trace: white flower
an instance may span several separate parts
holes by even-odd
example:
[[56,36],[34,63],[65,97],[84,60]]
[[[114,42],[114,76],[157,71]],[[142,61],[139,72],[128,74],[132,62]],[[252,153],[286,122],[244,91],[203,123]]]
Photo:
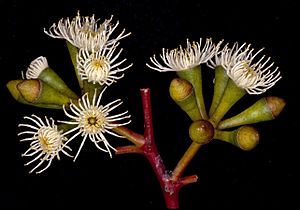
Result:
[[264,92],[268,89],[272,87],[277,81],[281,79],[280,73],[277,66],[273,71],[271,68],[275,63],[269,63],[270,57],[266,59],[264,55],[261,58],[257,59],[258,55],[263,49],[263,48],[254,53],[255,52],[253,48],[250,48],[251,44],[246,45],[246,43],[240,46],[235,42],[232,48],[229,48],[227,43],[214,57],[214,59],[211,59],[207,65],[212,68],[215,68],[220,65],[224,68],[228,76],[241,88],[246,90],[250,94],[260,94]]
[[122,51],[122,49],[114,55],[116,49],[119,44],[118,43],[113,45],[109,48],[102,48],[97,51],[90,51],[86,48],[87,49],[80,49],[77,55],[77,66],[79,74],[82,80],[88,80],[88,82],[93,82],[93,84],[98,83],[101,85],[105,84],[110,85],[117,80],[123,77],[124,73],[118,76],[117,74],[124,71],[132,66],[132,64],[122,68],[117,68],[126,61],[126,59],[116,62]]
[[27,70],[25,75],[26,77],[26,79],[34,79],[38,78],[42,71],[49,67],[48,64],[46,57],[40,56],[32,61],[29,66]]
[[224,48],[217,53],[215,54],[214,59],[208,60],[210,61],[206,64],[211,68],[216,68],[217,66],[221,66],[226,69],[233,67],[237,62],[242,60],[249,59],[249,55],[251,55],[251,53],[246,54],[248,53],[251,45],[252,44],[250,44],[246,46],[246,43],[242,44],[239,48],[238,42],[234,43],[233,47],[231,48],[228,47],[228,44],[225,45]]
[[214,56],[218,51],[219,47],[222,42],[221,40],[217,45],[212,43],[212,39],[208,38],[202,48],[202,40],[200,37],[200,43],[196,42],[190,43],[187,39],[187,47],[183,49],[181,45],[179,48],[173,49],[169,51],[168,48],[166,51],[163,47],[163,51],[160,56],[164,64],[160,64],[154,55],[150,60],[154,65],[154,66],[147,64],[146,65],[150,68],[161,72],[166,71],[180,71],[192,68],[206,62]]
[[[115,150],[109,143],[104,135],[106,133],[110,134],[117,137],[123,137],[118,135],[111,131],[113,128],[125,125],[130,123],[130,120],[126,120],[125,122],[118,122],[130,118],[130,115],[126,115],[128,111],[118,114],[114,115],[110,115],[110,112],[122,104],[121,100],[118,99],[109,103],[104,106],[100,104],[101,99],[102,95],[106,88],[106,86],[101,93],[97,96],[96,89],[95,91],[92,100],[90,101],[87,93],[83,95],[81,99],[78,100],[78,103],[71,103],[69,108],[70,108],[71,113],[67,112],[66,108],[63,106],[66,116],[70,117],[72,121],[59,121],[66,124],[74,125],[76,126],[72,129],[63,134],[66,135],[75,132],[69,139],[67,143],[69,142],[79,135],[81,135],[83,138],[77,153],[73,161],[75,161],[81,150],[87,138],[88,138],[94,143],[96,147],[102,151],[110,153],[109,154],[111,158],[112,156],[110,149]],[[100,142],[104,144],[104,147],[99,146]]]
[[41,118],[37,117],[35,114],[30,117],[24,117],[24,119],[30,120],[34,125],[28,124],[19,124],[19,127],[26,127],[31,129],[19,133],[18,135],[25,135],[29,136],[20,140],[21,142],[26,141],[30,141],[30,148],[26,152],[22,154],[22,156],[31,157],[35,157],[24,165],[28,165],[34,162],[39,161],[39,163],[29,172],[31,173],[36,170],[43,165],[44,162],[49,162],[41,169],[35,173],[40,173],[47,169],[51,165],[52,161],[56,156],[58,160],[60,159],[59,152],[61,152],[68,156],[73,157],[67,153],[66,150],[71,150],[71,148],[66,145],[67,138],[62,134],[62,129],[60,132],[51,117],[49,122],[48,117],[44,117],[46,122],[43,122]]
[[98,23],[99,19],[95,19],[94,14],[90,17],[86,16],[87,17],[80,16],[79,11],[77,16],[71,20],[69,18],[60,20],[56,26],[55,22],[49,29],[49,31],[43,30],[46,34],[53,38],[65,39],[66,40],[78,48],[88,48],[89,50],[93,49],[97,50],[105,46],[109,47],[109,46],[130,35],[130,33],[125,33],[125,29],[115,38],[111,39],[111,35],[115,30],[119,24],[118,21],[114,26],[111,22],[113,17],[112,15],[110,19],[107,19],[101,24]]
[[246,90],[250,94],[259,94],[263,93],[268,89],[272,87],[277,81],[281,79],[280,73],[277,66],[273,71],[271,68],[274,63],[268,64],[270,58],[263,62],[264,56],[256,63],[252,64],[252,60],[245,60],[239,61],[231,68],[226,69],[228,76],[235,82],[237,86]]

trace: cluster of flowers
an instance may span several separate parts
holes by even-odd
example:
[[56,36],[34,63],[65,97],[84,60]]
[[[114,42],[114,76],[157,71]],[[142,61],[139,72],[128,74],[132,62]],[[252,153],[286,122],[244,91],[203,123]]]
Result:
[[[123,137],[111,131],[112,128],[130,123],[129,116],[126,111],[115,115],[110,115],[110,112],[122,104],[120,99],[115,100],[105,105],[101,105],[101,97],[107,86],[111,84],[124,76],[122,72],[131,67],[132,64],[119,68],[126,60],[117,61],[123,49],[118,50],[120,40],[130,35],[123,30],[117,37],[112,38],[112,35],[119,23],[112,24],[112,17],[102,23],[95,19],[94,15],[91,17],[82,17],[78,12],[77,16],[71,20],[69,18],[60,20],[57,25],[53,24],[48,31],[44,29],[44,32],[51,37],[66,40],[69,47],[76,51],[74,63],[82,91],[82,97],[78,99],[77,95],[66,86],[65,84],[48,65],[47,58],[40,56],[31,62],[25,74],[26,80],[21,82],[16,85],[18,90],[28,103],[24,89],[29,82],[39,80],[44,86],[48,85],[62,93],[63,97],[60,94],[60,99],[68,97],[62,104],[65,115],[72,120],[68,121],[61,120],[57,122],[69,125],[68,129],[62,129],[62,125],[57,126],[52,118],[45,117],[45,121],[35,115],[23,117],[32,123],[23,124],[19,124],[20,127],[25,127],[31,129],[19,133],[19,135],[28,135],[20,141],[30,141],[30,148],[21,155],[34,158],[24,165],[39,162],[30,172],[40,173],[47,169],[55,157],[59,159],[60,152],[72,157],[68,152],[72,149],[67,144],[80,134],[83,138],[81,144],[76,155],[73,160],[75,161],[79,153],[87,138],[91,140],[101,151],[108,152],[111,157],[111,150],[116,150],[109,143],[104,135],[106,133],[116,136]],[[89,82],[94,91],[86,92],[86,87]],[[35,100],[33,105],[39,105],[43,102]]]
[[[18,125],[29,129],[18,134],[27,136],[20,141],[30,141],[30,147],[22,156],[33,157],[26,165],[37,163],[30,172],[40,173],[48,168],[54,158],[59,158],[60,153],[73,157],[69,153],[71,149],[69,143],[78,136],[82,137],[80,146],[74,158],[76,160],[86,140],[90,139],[99,150],[109,153],[112,158],[111,150],[116,150],[108,141],[104,134],[108,134],[119,137],[123,137],[113,132],[113,128],[130,124],[130,116],[127,111],[113,115],[109,113],[123,103],[119,98],[105,105],[101,105],[101,97],[107,87],[124,76],[123,72],[132,66],[132,64],[120,67],[126,60],[117,61],[123,49],[118,50],[120,40],[130,35],[123,30],[119,35],[113,38],[112,35],[119,23],[112,24],[112,17],[100,24],[94,17],[83,17],[79,14],[71,20],[69,18],[60,20],[57,25],[53,24],[48,31],[44,30],[47,35],[54,38],[65,39],[75,68],[79,84],[82,89],[82,94],[80,98],[64,84],[58,76],[49,67],[45,57],[40,57],[32,61],[28,68],[24,80],[11,81],[7,85],[14,98],[23,103],[30,104],[34,101],[34,105],[44,107],[55,108],[43,101],[33,100],[28,92],[28,86],[43,81],[45,87],[54,89],[61,93],[61,105],[65,114],[70,120],[59,120],[58,126],[52,118],[45,117],[45,121],[35,115],[23,117],[31,122]],[[208,38],[197,42],[187,42],[185,49],[181,46],[171,50],[163,49],[160,62],[155,55],[150,59],[151,64],[145,64],[150,68],[161,72],[174,71],[181,77],[192,83],[199,108],[199,116],[191,115],[194,120],[201,119],[209,120],[212,124],[222,129],[231,127],[228,123],[218,124],[233,103],[225,108],[220,106],[225,87],[220,93],[215,93],[209,113],[205,110],[201,85],[201,75],[194,75],[190,73],[200,69],[200,65],[205,64],[211,68],[222,72],[222,81],[230,82],[240,93],[236,96],[242,97],[246,92],[250,94],[261,94],[274,85],[281,77],[277,67],[272,69],[274,63],[264,56],[260,56],[261,50],[255,51],[250,44],[225,44],[222,48],[223,40],[215,44],[212,39]],[[55,77],[54,82],[60,81],[63,85],[51,85],[45,74]],[[219,83],[216,73],[215,83]]]

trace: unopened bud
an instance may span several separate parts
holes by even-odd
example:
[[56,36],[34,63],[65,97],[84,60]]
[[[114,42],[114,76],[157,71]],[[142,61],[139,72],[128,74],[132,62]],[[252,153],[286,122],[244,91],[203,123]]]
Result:
[[278,116],[282,111],[286,104],[285,100],[281,98],[272,96],[268,96],[270,97],[266,97],[266,101],[267,105],[269,108],[272,114],[273,118],[273,119],[277,117],[278,117]]
[[[31,102],[26,100],[19,89],[18,90],[18,85],[22,83],[27,80],[12,80],[7,83],[7,87],[14,99],[20,103],[28,105],[30,105],[44,108],[59,109],[63,107],[61,105],[53,104],[34,103]],[[27,97],[33,99],[35,94],[34,95],[34,91],[30,94],[32,94],[31,97],[27,90]],[[26,87],[28,84],[25,83]],[[26,92],[23,93],[26,95]],[[29,87],[26,88],[30,88],[30,85]]]
[[246,125],[232,131],[227,131],[215,130],[215,134],[214,138],[220,140],[230,143],[242,149],[247,151],[251,150],[256,147],[256,146],[259,142],[259,134],[257,130],[253,127],[248,125]]
[[28,104],[28,103],[23,97],[17,87],[18,84],[23,82],[25,80],[20,79],[18,80],[13,80],[9,81],[6,85],[7,87],[14,99],[21,103]]
[[198,66],[188,69],[176,72],[179,77],[188,81],[193,87],[197,104],[201,117],[201,119],[207,119],[208,117],[206,111],[206,109],[203,96],[202,79],[202,72],[201,67],[199,64]]
[[66,96],[62,94],[55,89],[40,80],[36,79],[31,79],[29,80],[25,80],[22,82],[18,83],[17,88],[18,89],[22,96],[27,102],[35,104],[47,104],[58,105],[60,106],[68,104],[71,100]]
[[250,126],[244,125],[246,126],[243,126],[238,129],[237,128],[236,136],[235,140],[237,145],[242,149],[245,150],[252,150],[258,144],[259,140],[259,134],[257,130],[251,126]]
[[218,129],[225,129],[233,127],[247,124],[251,124],[259,122],[272,120],[280,114],[284,107],[286,103],[283,99],[278,97],[271,96],[269,97],[265,97],[259,100],[251,106],[239,114],[230,118],[220,122],[218,126]]
[[75,99],[79,98],[78,97],[66,84],[51,68],[47,68],[42,72],[41,73],[38,78],[60,92],[61,93],[71,98]]
[[201,116],[198,108],[193,89],[193,86],[186,80],[178,78],[174,78],[171,82],[169,89],[170,95],[173,100],[177,103],[182,110],[186,112],[193,121],[200,120]]
[[206,144],[210,142],[214,136],[214,128],[212,124],[209,121],[205,120],[199,120],[192,123],[189,128],[189,135],[191,139],[195,142],[199,144]]

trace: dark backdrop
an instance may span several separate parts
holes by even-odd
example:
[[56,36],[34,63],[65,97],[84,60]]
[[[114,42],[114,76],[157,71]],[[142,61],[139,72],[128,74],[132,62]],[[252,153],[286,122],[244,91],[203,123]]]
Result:
[[[114,22],[120,20],[120,29],[124,28],[133,35],[121,41],[121,45],[124,49],[123,57],[134,64],[122,80],[112,86],[107,92],[105,100],[110,101],[117,98],[124,100],[123,109],[128,109],[132,116],[132,123],[129,127],[140,133],[143,132],[142,110],[139,89],[147,87],[151,88],[155,134],[157,145],[167,167],[171,170],[189,145],[188,128],[190,121],[171,100],[168,94],[168,85],[175,75],[171,73],[161,73],[148,69],[145,64],[153,54],[161,53],[161,47],[174,48],[180,44],[185,45],[186,38],[197,41],[201,38],[212,37],[215,42],[223,39],[227,42],[251,43],[254,48],[259,49],[265,47],[265,54],[271,57],[280,68],[283,78],[265,94],[278,96],[286,99],[287,105],[281,115],[275,120],[254,125],[261,132],[261,142],[254,150],[246,152],[227,144],[216,141],[202,148],[185,171],[185,175],[198,174],[199,182],[183,187],[180,193],[180,204],[183,209],[210,209],[245,208],[286,209],[294,205],[298,206],[298,176],[296,172],[299,158],[298,148],[299,134],[297,121],[299,116],[296,105],[296,100],[299,96],[298,79],[298,37],[296,31],[299,24],[296,20],[298,9],[294,0],[264,5],[260,2],[220,3],[212,1],[171,1],[164,0],[156,2],[151,0],[139,1],[120,0],[50,1],[1,1],[1,42],[0,49],[1,94],[0,193],[0,208],[48,207],[114,209],[126,208],[153,209],[164,209],[165,205],[159,185],[149,164],[142,156],[135,154],[115,156],[111,159],[87,142],[75,164],[64,156],[61,161],[54,161],[51,167],[40,175],[28,174],[30,167],[22,166],[27,160],[19,155],[26,150],[27,145],[19,142],[17,124],[21,123],[22,117],[34,113],[39,115],[56,116],[61,119],[63,115],[61,111],[52,111],[30,107],[17,103],[4,86],[9,80],[21,78],[21,71],[25,71],[32,60],[39,56],[46,56],[51,67],[57,71],[70,87],[78,91],[67,49],[63,41],[48,37],[43,31],[61,18],[76,16],[78,9],[83,16],[94,15],[102,20],[114,14]],[[213,73],[206,70],[205,79],[206,101],[210,102]],[[248,104],[261,96],[247,96]],[[112,145],[116,146],[120,143],[114,141]],[[124,140],[117,139],[122,145]]]

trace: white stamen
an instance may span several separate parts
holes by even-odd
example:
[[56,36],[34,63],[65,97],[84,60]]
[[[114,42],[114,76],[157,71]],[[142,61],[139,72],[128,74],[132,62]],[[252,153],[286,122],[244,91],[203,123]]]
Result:
[[[63,134],[68,135],[72,133],[74,135],[70,137],[68,142],[74,139],[79,135],[83,136],[83,139],[74,160],[75,161],[79,154],[84,144],[86,139],[89,138],[96,146],[99,150],[110,153],[109,154],[111,158],[112,156],[110,149],[115,150],[109,143],[104,134],[107,133],[114,136],[119,136],[112,133],[111,129],[119,126],[128,125],[131,121],[126,119],[130,118],[130,115],[127,115],[127,111],[119,114],[113,115],[109,113],[122,104],[119,99],[111,102],[104,106],[99,104],[103,93],[106,89],[106,86],[98,96],[96,89],[91,101],[87,93],[83,95],[76,105],[71,102],[70,109],[70,114],[65,108],[63,109],[67,117],[71,118],[71,121],[59,121],[62,123],[73,125],[77,125],[76,127]],[[104,143],[105,148],[101,147],[98,143]],[[123,120],[126,121],[119,122]]]
[[[250,60],[244,60],[237,62],[233,67],[228,69],[227,72],[228,76],[236,83],[236,85],[244,89],[250,94],[259,94],[263,93],[270,88],[275,85],[275,83],[281,79],[280,72],[279,73],[278,68],[277,66],[274,70],[270,70],[270,67],[274,66],[273,65],[273,63],[265,68],[266,69],[262,68],[265,66],[266,62],[262,64],[258,63],[253,64],[252,65]],[[269,59],[267,59],[268,63]]]
[[77,16],[71,20],[69,18],[60,20],[56,26],[55,22],[49,29],[49,31],[43,30],[46,34],[53,38],[65,39],[73,45],[78,48],[86,48],[89,50],[98,50],[104,47],[109,47],[117,42],[122,39],[130,35],[130,33],[125,33],[125,29],[115,38],[111,38],[112,34],[120,23],[118,21],[114,26],[111,22],[113,17],[112,15],[110,19],[106,19],[103,23],[99,24],[99,19],[95,19],[95,16],[87,17],[80,16],[79,10]]
[[221,66],[226,69],[229,68],[233,67],[236,63],[242,60],[247,60],[254,56],[252,56],[252,53],[253,49],[249,51],[251,44],[246,45],[246,43],[245,43],[240,46],[239,46],[237,42],[234,44],[232,48],[228,48],[229,44],[227,43],[222,50],[215,54],[214,59],[209,60],[207,64],[209,67],[214,69],[218,66]]
[[27,70],[25,75],[26,77],[26,79],[34,79],[38,78],[42,71],[49,67],[48,64],[46,57],[40,56],[31,62]]
[[212,39],[207,39],[203,47],[201,48],[202,40],[200,37],[200,42],[194,42],[191,44],[187,39],[187,47],[183,49],[180,45],[178,49],[167,50],[163,48],[162,53],[160,56],[164,64],[160,64],[155,55],[149,59],[155,65],[153,66],[146,64],[149,68],[162,72],[167,71],[180,71],[192,68],[206,62],[212,58],[217,52],[222,42],[221,40],[217,45],[212,43]]
[[30,117],[24,117],[24,119],[30,120],[34,125],[28,124],[19,124],[19,127],[24,127],[32,129],[34,131],[25,131],[18,133],[19,136],[26,134],[31,136],[27,137],[20,140],[21,142],[26,141],[31,141],[30,146],[22,155],[24,157],[29,157],[36,156],[32,160],[26,163],[25,165],[31,164],[39,160],[40,162],[29,172],[31,173],[41,167],[45,161],[48,162],[47,165],[35,173],[40,173],[47,169],[51,164],[53,159],[56,157],[59,159],[59,152],[63,152],[67,156],[71,157],[66,150],[72,151],[70,147],[66,145],[67,138],[63,136],[62,131],[59,131],[52,118],[50,118],[50,122],[46,116],[44,123],[41,118],[37,117],[35,114]]
[[87,49],[80,49],[77,55],[77,66],[79,74],[82,80],[86,80],[94,84],[98,83],[101,85],[110,85],[114,82],[123,77],[124,77],[124,73],[117,76],[118,73],[126,70],[132,66],[132,64],[122,68],[118,68],[122,63],[126,61],[126,59],[121,60],[117,63],[115,63],[119,56],[122,51],[122,49],[115,55],[113,55],[118,45],[117,43],[109,48],[103,48],[98,51],[90,51],[86,48]]

